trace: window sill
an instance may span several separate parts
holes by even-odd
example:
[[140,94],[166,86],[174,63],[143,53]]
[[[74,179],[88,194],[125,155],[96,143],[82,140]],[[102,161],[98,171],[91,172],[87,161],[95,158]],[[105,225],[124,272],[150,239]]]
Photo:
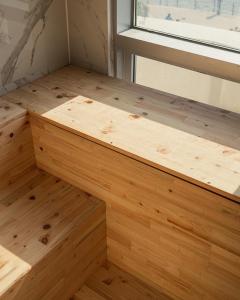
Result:
[[240,55],[237,53],[222,49],[215,48],[210,46],[195,43],[188,41],[166,36],[137,29],[130,29],[117,35],[117,46],[126,50],[131,53],[157,60],[206,74],[233,81],[240,82]]

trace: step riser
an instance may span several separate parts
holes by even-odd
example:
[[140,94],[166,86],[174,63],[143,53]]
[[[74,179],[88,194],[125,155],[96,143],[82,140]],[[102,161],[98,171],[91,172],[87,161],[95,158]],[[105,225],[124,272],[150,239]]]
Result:
[[30,127],[29,121],[29,117],[26,110],[20,109],[19,114],[16,113],[15,112],[11,118],[11,110],[17,111],[16,105],[10,104],[9,102],[9,106],[5,100],[3,105],[0,99],[0,105],[4,111],[4,107],[8,107],[7,111],[9,115],[6,124],[2,124],[0,127],[0,162],[1,166],[0,171],[0,190],[4,189],[6,186],[11,185],[17,180],[17,178],[25,174],[34,167],[35,163],[31,132]]

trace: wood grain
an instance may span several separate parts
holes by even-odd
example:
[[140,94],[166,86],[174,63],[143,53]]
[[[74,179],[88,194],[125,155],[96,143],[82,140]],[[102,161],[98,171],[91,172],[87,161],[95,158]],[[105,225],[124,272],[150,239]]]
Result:
[[124,271],[120,269],[116,266],[110,263],[107,263],[106,266],[103,266],[97,270],[94,274],[92,274],[85,284],[76,294],[74,299],[77,300],[132,300],[169,300],[171,299],[159,291],[147,285],[133,276]]
[[21,108],[16,105],[4,100],[0,100],[0,171],[0,191],[2,192],[7,186],[11,187],[18,177],[28,172],[34,168],[35,164],[34,154],[33,150],[32,137],[28,118],[26,109]]
[[98,144],[55,126],[35,116],[31,121],[37,163],[39,167],[83,189],[105,201],[107,205],[107,220],[108,254],[110,260],[128,272],[161,289],[172,298],[188,300],[197,299],[225,299],[238,300],[240,292],[240,205],[214,193],[178,178]]
[[35,175],[19,178],[22,189],[17,182],[12,194],[10,192],[0,199],[3,208],[0,212],[0,299],[29,299],[33,300],[46,299],[69,299],[81,286],[91,273],[106,260],[106,240],[105,207],[104,203],[93,197],[48,174],[35,170]]
[[239,115],[164,93],[153,91],[132,85],[75,67],[69,66],[9,94],[4,98],[15,103],[20,103],[30,111],[44,116],[48,120],[81,136],[85,137],[112,149],[159,169],[220,194],[236,201],[240,201],[240,119]]

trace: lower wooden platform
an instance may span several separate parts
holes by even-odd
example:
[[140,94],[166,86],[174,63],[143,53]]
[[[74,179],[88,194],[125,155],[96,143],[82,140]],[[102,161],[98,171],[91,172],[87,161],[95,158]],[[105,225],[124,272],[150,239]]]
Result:
[[74,300],[172,300],[169,297],[157,290],[147,285],[141,281],[110,263],[105,264],[107,265],[101,267],[88,279],[86,283],[75,295]]
[[35,169],[17,180],[14,184],[1,190],[0,195],[0,299],[31,300],[69,299],[81,286],[91,273],[106,260],[106,241],[105,208],[104,203],[57,178]]

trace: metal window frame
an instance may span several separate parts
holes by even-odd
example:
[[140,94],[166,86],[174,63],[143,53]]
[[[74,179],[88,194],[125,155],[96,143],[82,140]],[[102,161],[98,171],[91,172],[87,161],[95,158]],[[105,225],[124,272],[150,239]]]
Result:
[[134,0],[113,0],[114,31],[115,65],[115,77],[134,83],[135,73],[134,75],[135,55],[141,56],[180,67],[228,80],[240,83],[240,54],[236,52],[226,49],[213,47],[213,45],[199,44],[195,42],[141,29],[135,27],[135,13]]

